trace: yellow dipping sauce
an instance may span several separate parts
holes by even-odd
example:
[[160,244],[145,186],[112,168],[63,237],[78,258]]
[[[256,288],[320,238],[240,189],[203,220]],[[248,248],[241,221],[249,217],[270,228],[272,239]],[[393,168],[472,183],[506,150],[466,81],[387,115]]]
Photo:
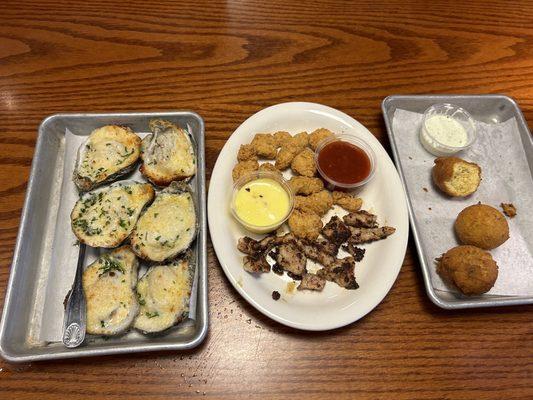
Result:
[[234,199],[234,210],[238,217],[246,224],[261,227],[268,227],[282,222],[287,215],[290,209],[290,199],[289,195],[282,185],[273,179],[267,178],[260,178],[247,183],[241,188],[237,192]]

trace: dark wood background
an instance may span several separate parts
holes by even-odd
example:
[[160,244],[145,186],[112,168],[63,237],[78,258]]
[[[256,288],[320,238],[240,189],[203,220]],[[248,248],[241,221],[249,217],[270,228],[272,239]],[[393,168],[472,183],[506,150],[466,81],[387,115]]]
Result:
[[[533,122],[533,6],[532,2],[348,1],[243,1],[85,0],[13,1],[0,2],[0,297],[3,302],[39,122],[50,113],[77,111],[116,111],[193,109],[202,115],[206,122],[208,174],[229,134],[249,115],[269,105],[294,100],[318,102],[337,108],[363,122],[389,149],[380,111],[381,100],[389,94],[428,93],[504,93],[517,99],[527,119]],[[433,306],[426,296],[414,247],[410,242],[400,276],[385,300],[370,314],[353,325],[326,333],[305,333],[289,329],[267,319],[242,300],[224,277],[211,247],[209,247],[210,335],[198,349],[184,353],[161,353],[17,365],[0,362],[0,399],[204,398],[335,399],[370,398],[397,399],[512,399],[533,398],[533,307],[519,307],[449,312]]]

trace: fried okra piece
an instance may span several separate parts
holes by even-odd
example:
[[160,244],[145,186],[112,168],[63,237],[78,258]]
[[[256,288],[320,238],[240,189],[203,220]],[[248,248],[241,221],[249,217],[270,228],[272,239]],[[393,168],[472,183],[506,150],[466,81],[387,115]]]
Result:
[[307,177],[303,176],[294,176],[289,180],[288,184],[291,188],[294,194],[308,195],[322,191],[324,189],[324,185],[322,180],[318,178]]
[[362,199],[354,196],[350,193],[335,191],[332,194],[334,204],[338,205],[347,211],[352,212],[356,212],[361,208],[362,204]]
[[306,148],[295,156],[291,163],[291,169],[296,173],[303,176],[312,177],[316,174],[316,164],[314,158],[314,152],[308,148]]
[[312,149],[315,150],[322,141],[327,138],[334,135],[330,130],[323,128],[319,128],[312,132],[309,136],[309,144]]
[[328,212],[331,208],[333,204],[332,196],[327,190],[323,190],[319,192],[312,194],[308,196],[295,196],[295,208],[300,210],[309,212],[313,212],[320,216],[322,216]]
[[292,138],[292,136],[289,132],[283,131],[279,131],[273,134],[274,138],[277,147],[281,147],[288,143]]
[[275,159],[277,154],[277,147],[276,142],[272,134],[267,134],[257,133],[251,143],[257,155],[269,159]]
[[254,148],[255,147],[250,144],[245,144],[241,145],[238,152],[237,159],[240,163],[240,161],[244,161],[257,160],[257,156]]
[[307,211],[294,210],[290,217],[289,216],[288,224],[291,231],[294,235],[299,238],[311,240],[315,240],[318,236],[323,226],[322,222],[320,218],[316,213]]
[[234,181],[236,181],[243,176],[250,173],[257,171],[259,167],[257,160],[251,160],[247,161],[242,161],[236,164],[232,171],[232,176]]

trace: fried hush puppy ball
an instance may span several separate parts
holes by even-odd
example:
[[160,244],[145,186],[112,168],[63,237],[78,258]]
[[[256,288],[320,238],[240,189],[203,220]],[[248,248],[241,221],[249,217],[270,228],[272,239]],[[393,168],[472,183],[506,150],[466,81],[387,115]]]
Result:
[[460,242],[464,244],[476,246],[486,250],[494,249],[504,243],[509,237],[509,227],[507,221],[502,213],[496,209],[490,206],[482,204],[476,204],[463,209],[459,214],[454,225],[456,233]]
[[243,144],[245,145],[241,145],[238,152],[237,159],[239,162],[242,161],[257,160],[257,157],[254,146],[250,144]]
[[312,177],[316,174],[316,164],[314,158],[314,152],[308,148],[306,148],[295,156],[291,163],[291,169],[296,173],[303,176]]
[[292,139],[292,135],[288,132],[284,131],[279,131],[273,134],[274,138],[277,147],[281,147],[286,144],[286,143]]
[[319,128],[312,132],[309,136],[309,143],[310,147],[314,150],[316,150],[319,144],[326,138],[335,135],[330,130],[323,128]]
[[493,286],[498,276],[498,266],[489,253],[477,247],[468,245],[464,245],[455,247],[449,250],[438,260],[437,271],[444,281],[453,284],[465,295],[478,295],[488,292]]
[[269,159],[275,159],[277,154],[277,147],[276,142],[273,135],[267,134],[257,133],[251,143],[257,155]]
[[232,171],[232,175],[234,182],[241,178],[243,176],[256,171],[259,169],[259,165],[257,161],[258,160],[250,160],[248,161],[242,161],[236,164]]
[[307,177],[303,176],[293,176],[288,182],[288,184],[291,188],[294,194],[296,195],[300,194],[304,195],[308,195],[322,191],[324,188],[324,184],[322,180],[318,178]]
[[432,170],[432,177],[435,184],[441,191],[450,196],[457,197],[462,197],[469,196],[477,190],[481,181],[481,169],[477,164],[468,162],[458,157],[440,157],[434,160],[435,165]]
[[323,190],[317,193],[314,193],[308,196],[295,196],[295,209],[303,211],[312,212],[320,216],[326,214],[333,204],[333,200],[331,194],[327,190]]
[[352,212],[356,212],[361,208],[363,200],[348,193],[337,191],[332,192],[333,203],[338,205],[347,211]]
[[313,212],[297,210],[294,210],[288,220],[288,224],[291,231],[295,236],[299,238],[311,240],[315,240],[318,236],[323,226],[321,219],[318,215]]

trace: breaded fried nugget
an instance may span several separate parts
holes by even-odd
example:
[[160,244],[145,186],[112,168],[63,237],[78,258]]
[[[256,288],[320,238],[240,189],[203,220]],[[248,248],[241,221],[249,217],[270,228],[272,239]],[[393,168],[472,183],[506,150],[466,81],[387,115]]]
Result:
[[276,142],[273,135],[267,134],[257,133],[251,143],[257,155],[269,159],[275,159],[277,154],[277,147]]
[[288,183],[292,190],[295,195],[300,194],[304,195],[308,195],[319,192],[324,189],[324,185],[322,180],[318,178],[314,178],[302,176],[295,176],[290,179]]
[[259,171],[266,171],[275,173],[281,175],[281,171],[278,170],[274,165],[274,164],[266,162],[260,165],[259,166]]
[[236,181],[243,176],[249,173],[251,173],[258,170],[259,166],[257,160],[250,160],[248,161],[242,161],[236,164],[232,171],[232,176],[234,181]]
[[296,173],[305,176],[309,177],[313,177],[316,173],[316,164],[314,158],[314,152],[308,148],[306,148],[295,156],[291,163],[291,169]]
[[319,192],[312,194],[308,196],[295,196],[295,208],[304,211],[313,212],[321,216],[327,213],[331,208],[333,204],[333,200],[331,194],[327,190],[323,190]]
[[238,152],[237,159],[239,162],[242,161],[257,160],[257,156],[254,148],[255,147],[250,144],[245,144],[241,145]]
[[304,131],[297,134],[293,137],[293,143],[296,145],[303,147],[307,146],[309,143],[309,134],[306,132]]
[[323,225],[321,219],[316,213],[307,211],[294,210],[290,217],[288,221],[289,227],[291,231],[296,237],[311,240],[315,240],[318,236],[321,230]]
[[330,136],[331,136],[335,135],[330,130],[323,128],[319,128],[312,132],[309,136],[309,144],[312,149],[315,150],[318,146],[320,142]]
[[292,135],[288,132],[284,131],[279,131],[275,133],[274,132],[274,136],[275,142],[278,147],[282,147],[285,144],[292,139]]
[[334,204],[338,205],[344,209],[350,212],[356,212],[361,208],[362,204],[362,199],[354,196],[348,193],[338,191],[334,191],[332,194]]

